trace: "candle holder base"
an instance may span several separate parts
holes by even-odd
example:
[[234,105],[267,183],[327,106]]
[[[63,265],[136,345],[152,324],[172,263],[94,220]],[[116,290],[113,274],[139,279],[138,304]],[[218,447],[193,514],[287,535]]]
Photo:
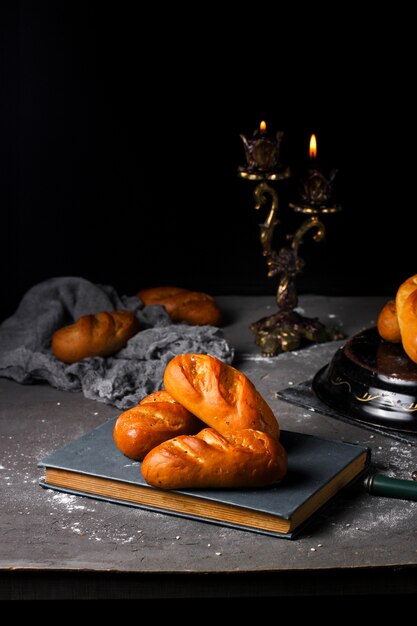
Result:
[[255,341],[262,349],[262,356],[267,357],[274,357],[281,353],[298,349],[306,342],[319,343],[343,339],[344,335],[337,329],[333,327],[328,327],[323,324],[316,318],[310,318],[304,317],[294,310],[282,310],[272,315],[260,319],[250,325],[250,329],[255,335]]

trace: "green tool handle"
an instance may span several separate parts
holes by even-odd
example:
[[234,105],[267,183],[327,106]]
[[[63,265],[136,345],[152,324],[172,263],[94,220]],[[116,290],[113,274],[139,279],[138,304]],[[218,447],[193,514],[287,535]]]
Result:
[[369,475],[365,480],[364,483],[367,490],[370,494],[401,499],[417,501],[417,482],[412,480],[406,480],[394,478],[378,474]]

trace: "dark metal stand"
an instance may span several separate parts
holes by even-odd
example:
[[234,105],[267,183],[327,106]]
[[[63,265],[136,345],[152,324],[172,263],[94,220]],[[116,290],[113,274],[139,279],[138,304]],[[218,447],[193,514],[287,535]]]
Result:
[[[279,283],[276,300],[278,307],[278,312],[253,323],[250,328],[256,337],[256,343],[261,347],[263,356],[275,356],[279,353],[299,348],[303,340],[307,340],[311,342],[322,342],[341,339],[343,335],[339,330],[325,326],[316,318],[304,317],[294,310],[298,304],[295,280],[304,267],[304,261],[299,255],[299,247],[306,233],[311,230],[315,230],[313,237],[315,242],[323,241],[325,234],[325,227],[318,217],[318,211],[313,213],[312,207],[306,207],[311,215],[298,229],[294,235],[286,238],[293,240],[289,246],[281,248],[278,253],[272,249],[272,238],[274,230],[279,222],[276,217],[276,213],[278,206],[278,197],[276,191],[263,179],[257,186],[254,192],[256,203],[254,208],[258,209],[266,203],[268,195],[271,199],[271,208],[265,223],[260,225],[260,238],[264,256],[267,262],[269,277],[279,275]],[[294,210],[302,211],[301,207],[293,206]],[[328,207],[325,212],[334,212],[338,209],[331,211]]]

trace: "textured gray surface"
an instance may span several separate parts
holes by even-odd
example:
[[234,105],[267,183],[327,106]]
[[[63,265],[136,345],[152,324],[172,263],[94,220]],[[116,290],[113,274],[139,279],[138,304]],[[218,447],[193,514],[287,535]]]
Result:
[[[118,413],[117,409],[85,398],[81,393],[59,391],[47,385],[25,386],[0,378],[0,569],[80,570],[155,573],[243,573],[311,571],[319,573],[330,568],[341,569],[417,565],[417,503],[369,496],[359,484],[353,491],[337,497],[296,540],[290,541],[145,511],[42,489],[37,485],[40,474],[36,461]],[[217,298],[226,315],[225,335],[236,349],[236,365],[250,377],[273,408],[283,428],[371,446],[374,465],[382,471],[407,479],[417,464],[417,451],[412,445],[291,405],[276,398],[276,391],[309,378],[331,358],[340,342],[318,345],[270,359],[262,359],[248,327],[249,323],[273,311],[273,299],[266,297],[225,297]],[[356,299],[307,296],[300,298],[300,305],[307,316],[319,316],[323,321],[340,322],[347,336],[373,323],[384,298]]]
[[[233,353],[219,330],[213,327],[172,324],[163,307],[154,305],[144,307],[137,297],[119,296],[113,287],[97,285],[78,277],[57,277],[42,282],[34,286],[24,295],[16,312],[0,325],[0,375],[20,383],[46,382],[63,391],[82,391],[86,398],[110,404],[124,410],[136,405],[143,397],[161,387],[165,367],[174,355],[186,352],[204,352],[230,363]],[[116,309],[128,310],[134,313],[139,323],[141,331],[132,337],[124,348],[112,356],[87,358],[69,365],[56,359],[51,350],[51,337],[55,330],[74,322],[84,315]]]

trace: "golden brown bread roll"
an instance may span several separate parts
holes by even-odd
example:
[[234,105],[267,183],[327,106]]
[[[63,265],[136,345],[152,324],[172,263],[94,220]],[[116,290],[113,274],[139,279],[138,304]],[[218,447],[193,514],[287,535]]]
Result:
[[112,311],[82,316],[73,324],[61,328],[54,333],[52,339],[52,350],[56,358],[66,363],[74,363],[87,357],[108,356],[117,352],[126,346],[129,339],[139,331],[139,322],[131,311]]
[[194,325],[209,325],[218,326],[221,324],[222,316],[221,312],[213,297],[205,293],[192,291],[176,287],[165,286],[140,290],[137,295],[145,305],[156,304],[163,305],[169,316],[173,322],[184,322]]
[[200,421],[182,406],[166,391],[157,391],[147,396],[136,406],[122,413],[115,422],[113,434],[116,445],[123,454],[135,460],[142,460],[149,451],[163,442],[177,435],[197,433],[203,426]]
[[137,296],[142,300],[145,305],[152,304],[160,304],[162,301],[180,293],[183,293],[188,291],[187,289],[171,286],[163,286],[159,287],[143,289],[138,292]]
[[140,401],[139,405],[150,404],[155,402],[158,403],[164,403],[179,404],[166,390],[158,390],[148,395]]
[[146,481],[153,486],[165,489],[196,488],[225,488],[256,487],[274,484],[282,480],[287,470],[287,455],[280,442],[263,432],[252,430],[241,430],[226,438],[211,427],[203,430],[195,436],[186,435],[169,440],[150,451],[143,461],[141,471]]
[[397,314],[395,300],[389,300],[384,306],[379,314],[377,321],[377,328],[380,335],[385,340],[393,343],[397,343],[401,342],[401,334]]
[[417,363],[417,275],[414,275],[402,283],[397,292],[395,301],[390,301],[385,304],[378,317],[377,326],[378,331],[381,337],[387,341],[395,343],[401,342],[405,352],[412,361]]
[[412,293],[414,293],[417,288],[417,274],[404,281],[401,285],[397,291],[395,300],[397,312],[397,315],[401,316],[405,302]]
[[200,354],[183,354],[175,357],[168,363],[164,375],[164,385],[166,390],[181,404],[205,423],[224,435],[233,434],[240,430],[249,429],[259,430],[268,434],[274,439],[279,440],[279,426],[272,410],[259,393],[253,384],[243,373],[212,356]]
[[396,308],[401,337],[402,344],[405,351],[411,360],[417,363],[417,275],[414,275],[405,281],[400,287],[397,292],[396,299]]

